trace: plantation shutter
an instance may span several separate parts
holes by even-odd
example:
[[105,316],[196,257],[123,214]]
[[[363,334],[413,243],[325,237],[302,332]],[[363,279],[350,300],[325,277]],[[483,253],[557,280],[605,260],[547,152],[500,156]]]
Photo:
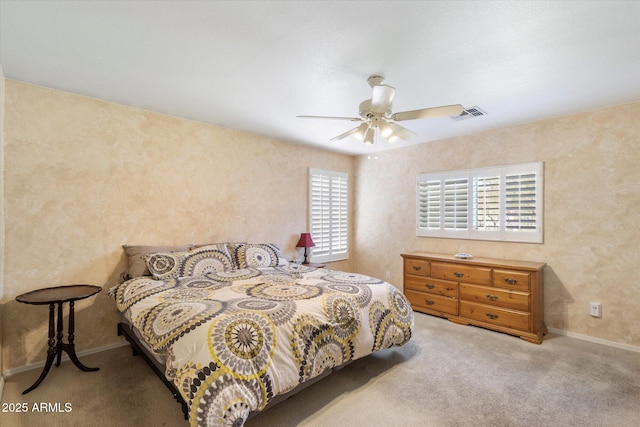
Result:
[[457,178],[455,179],[446,179],[444,182],[444,229],[449,230],[466,230],[468,227],[468,178]]
[[473,215],[473,230],[500,230],[500,176],[477,176],[473,178],[473,200],[474,204]]
[[318,174],[311,174],[310,179],[311,193],[310,212],[310,230],[313,241],[316,246],[312,249],[312,253],[316,255],[326,255],[330,253],[331,208],[330,189],[331,181],[329,176]]
[[440,229],[441,205],[441,180],[418,181],[418,198],[417,202],[418,206],[418,228],[425,229]]
[[535,173],[526,173],[524,174],[513,174],[505,176],[506,192],[506,200],[505,209],[506,221],[505,226],[508,231],[528,231],[535,230],[537,225],[536,194],[536,181],[537,177]]
[[542,207],[543,183],[542,178],[543,166],[542,162],[476,169],[421,174],[417,176],[416,207],[416,232],[417,236],[456,238],[467,238],[481,240],[496,240],[541,243],[543,238],[543,211]]
[[309,173],[310,193],[310,216],[309,220],[311,236],[316,246],[310,249],[312,257],[315,262],[324,262],[347,258],[348,252],[348,174],[341,172],[329,171],[311,168]]

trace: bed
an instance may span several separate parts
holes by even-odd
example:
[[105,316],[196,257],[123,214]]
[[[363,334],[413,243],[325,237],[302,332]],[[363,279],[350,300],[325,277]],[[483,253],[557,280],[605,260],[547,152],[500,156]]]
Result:
[[[141,352],[180,402],[192,426],[243,425],[249,416],[347,363],[382,349],[404,345],[411,337],[414,320],[410,304],[399,290],[385,281],[370,276],[288,263],[275,244],[219,243],[200,247],[150,248],[132,255],[136,247],[125,247],[130,261],[129,276],[108,291],[122,319],[118,328],[132,344],[134,351]],[[145,264],[138,272],[132,273],[134,263]]]

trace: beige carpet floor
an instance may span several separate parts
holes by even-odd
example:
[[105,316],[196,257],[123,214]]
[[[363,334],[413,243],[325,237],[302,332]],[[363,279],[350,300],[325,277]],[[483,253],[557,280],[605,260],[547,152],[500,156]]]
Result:
[[[416,313],[415,337],[404,347],[386,350],[355,362],[247,422],[246,427],[279,426],[430,426],[441,427],[518,426],[635,427],[640,425],[640,353],[633,352],[552,334],[547,336],[542,345],[534,345],[514,337],[469,326],[462,326],[434,317]],[[39,369],[23,372],[6,379],[0,415],[0,426],[120,426],[188,426],[178,405],[165,387],[140,357],[133,357],[127,346],[80,358],[85,365],[101,367],[99,372],[81,372],[68,361],[51,371],[40,387],[25,396],[20,395],[39,376]],[[33,404],[57,405],[64,411],[66,403],[69,412],[33,412]],[[10,404],[27,403],[27,413],[4,412]]]

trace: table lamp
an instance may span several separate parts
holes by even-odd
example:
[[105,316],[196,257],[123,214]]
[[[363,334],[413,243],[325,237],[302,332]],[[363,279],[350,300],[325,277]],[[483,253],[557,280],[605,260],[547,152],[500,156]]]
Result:
[[304,260],[303,264],[309,264],[307,252],[307,248],[316,246],[312,239],[310,233],[301,233],[301,235],[296,247],[304,247]]

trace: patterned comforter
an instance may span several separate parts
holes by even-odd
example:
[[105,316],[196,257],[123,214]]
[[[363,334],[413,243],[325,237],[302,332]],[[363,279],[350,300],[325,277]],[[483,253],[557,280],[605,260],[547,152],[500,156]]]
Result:
[[414,313],[403,294],[389,283],[368,276],[290,264],[278,267],[239,269],[196,276],[155,280],[149,276],[135,278],[115,286],[108,292],[116,302],[117,308],[141,334],[152,349],[166,358],[166,378],[176,385],[190,409],[189,418],[192,426],[243,425],[251,411],[262,410],[273,397],[290,391],[300,384],[332,368],[382,349],[405,344],[410,339]]

